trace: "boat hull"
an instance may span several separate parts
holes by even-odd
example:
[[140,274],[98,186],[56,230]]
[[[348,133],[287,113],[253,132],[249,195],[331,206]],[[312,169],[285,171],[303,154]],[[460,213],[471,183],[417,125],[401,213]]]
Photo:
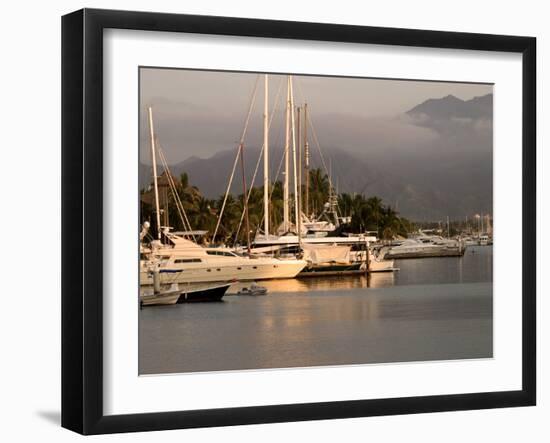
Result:
[[465,248],[458,248],[425,249],[421,249],[408,251],[393,251],[391,250],[387,252],[384,258],[387,259],[406,259],[421,258],[444,257],[459,257],[464,255]]
[[221,301],[231,284],[228,284],[201,289],[196,289],[188,291],[182,291],[178,299],[177,303],[179,304],[183,303],[198,302],[217,302]]
[[[160,278],[162,284],[181,283],[219,282],[234,281],[251,281],[273,279],[279,279],[294,278],[305,266],[307,262],[295,260],[279,260],[273,263],[254,263],[254,259],[249,261],[251,262],[239,265],[229,265],[218,263],[212,263],[210,267],[199,266],[195,267],[189,266],[178,268],[170,264],[170,269],[165,269],[166,273],[161,270]],[[153,285],[153,276],[145,269],[140,270],[140,285]]]
[[370,273],[381,272],[392,272],[396,270],[394,266],[394,261],[392,260],[384,260],[380,261],[372,260],[369,264],[369,268],[368,272]]
[[173,305],[177,303],[182,292],[178,290],[165,293],[157,294],[145,294],[140,296],[140,302],[141,306],[166,305]]
[[345,275],[358,273],[363,272],[361,269],[362,263],[351,263],[349,264],[336,264],[318,265],[314,265],[304,268],[298,275],[299,278],[306,277],[313,277],[335,275]]

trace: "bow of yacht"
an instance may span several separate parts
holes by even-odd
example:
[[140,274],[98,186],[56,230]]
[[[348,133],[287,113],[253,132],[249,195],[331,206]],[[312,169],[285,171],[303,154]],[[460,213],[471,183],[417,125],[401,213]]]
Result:
[[307,265],[306,261],[297,259],[283,259],[264,256],[244,255],[228,248],[204,247],[180,236],[170,233],[166,234],[169,244],[154,243],[148,254],[144,254],[141,261],[140,274],[140,281],[142,285],[152,285],[152,277],[148,269],[153,262],[158,262],[161,270],[161,283],[203,282],[229,281],[236,280],[240,281],[293,278]]

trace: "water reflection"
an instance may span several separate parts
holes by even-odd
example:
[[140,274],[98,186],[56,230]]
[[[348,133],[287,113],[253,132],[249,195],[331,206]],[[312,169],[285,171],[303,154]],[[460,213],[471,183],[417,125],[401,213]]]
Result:
[[[257,283],[267,288],[269,293],[296,293],[318,291],[330,291],[348,289],[389,287],[395,285],[395,274],[391,273],[378,273],[367,276],[363,275],[352,275],[329,277],[311,277],[296,279],[287,279],[264,281]],[[248,287],[249,283],[236,283],[229,289],[228,294],[234,294],[244,287]]]
[[[262,281],[258,284],[267,288],[269,293],[298,293],[318,291],[332,291],[365,288],[383,288],[395,286],[417,284],[436,284],[459,283],[488,282],[492,281],[493,258],[492,246],[478,247],[468,247],[463,257],[444,257],[400,260],[396,260],[395,264],[399,271],[393,272],[374,273],[367,276],[363,274],[325,277],[312,277],[293,279]],[[234,294],[250,283],[237,283],[229,289],[228,294]]]
[[154,307],[140,311],[140,374],[291,367],[403,361],[490,357],[492,353],[492,285],[488,283],[466,283],[468,284],[395,286],[381,289],[344,289],[336,291],[314,291],[310,293],[280,293],[261,297],[239,296],[227,297],[225,303],[176,305],[165,309]]
[[[400,270],[394,273],[265,281],[257,282],[269,290],[266,296],[227,296],[222,303],[201,303],[148,308],[140,311],[139,365],[141,374],[294,367],[383,362],[492,357],[492,247],[469,247],[463,257],[395,261]],[[233,285],[229,292],[233,294],[248,283]]]
[[395,285],[428,284],[465,283],[482,282],[491,282],[493,278],[493,246],[474,246],[472,247],[467,247],[463,257],[446,257],[400,260],[396,260],[395,265],[401,270],[396,274]]

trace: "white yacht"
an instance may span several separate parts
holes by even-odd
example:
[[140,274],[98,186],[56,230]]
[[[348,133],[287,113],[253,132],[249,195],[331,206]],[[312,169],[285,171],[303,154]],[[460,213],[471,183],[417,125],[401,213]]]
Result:
[[[271,236],[257,235],[254,241],[252,251],[257,253],[272,254],[279,256],[294,256],[303,252],[308,265],[300,275],[311,272],[327,272],[332,271],[337,274],[340,269],[346,272],[355,271],[366,271],[366,251],[369,250],[369,272],[387,272],[395,270],[393,259],[388,259],[369,246],[377,241],[377,236],[367,234],[336,236],[319,236],[315,235],[303,237],[291,234],[281,236],[269,235]],[[330,263],[331,268],[327,267]]]
[[418,238],[408,239],[396,246],[389,247],[384,254],[384,259],[428,258],[426,257],[446,257],[461,256],[464,254],[465,248],[462,242],[443,238],[438,236],[423,236]]
[[151,260],[160,260],[161,283],[187,283],[233,281],[250,281],[272,279],[294,278],[307,264],[305,260],[272,258],[267,256],[246,256],[226,248],[202,247],[191,241],[172,233],[167,233],[166,237],[170,244],[163,244],[153,243],[151,250],[142,254],[140,270],[140,285],[150,285],[154,282],[149,270]]

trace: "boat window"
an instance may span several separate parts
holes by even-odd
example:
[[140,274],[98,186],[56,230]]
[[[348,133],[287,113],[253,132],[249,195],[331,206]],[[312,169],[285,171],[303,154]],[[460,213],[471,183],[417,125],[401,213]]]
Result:
[[233,257],[237,256],[237,255],[229,251],[222,251],[210,250],[206,250],[207,254],[210,255],[220,256]]
[[201,259],[197,258],[191,258],[187,259],[177,259],[176,258],[175,263],[200,263],[201,261]]

